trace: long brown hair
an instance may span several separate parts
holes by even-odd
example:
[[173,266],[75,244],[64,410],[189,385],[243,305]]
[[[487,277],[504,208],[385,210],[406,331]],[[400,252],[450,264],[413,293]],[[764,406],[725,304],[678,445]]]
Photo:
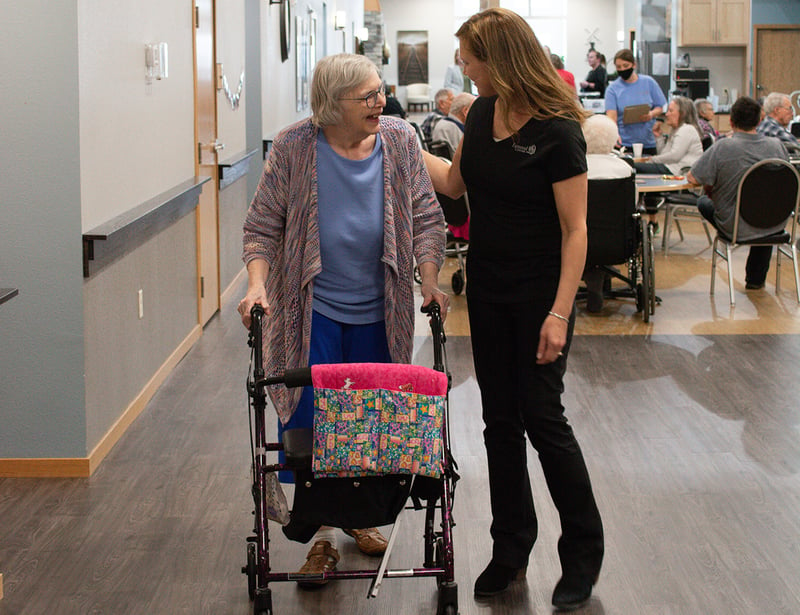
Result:
[[511,110],[528,114],[536,119],[565,118],[582,122],[588,115],[579,104],[575,93],[558,74],[528,23],[513,11],[501,8],[490,8],[473,15],[455,33],[461,44],[465,45],[478,60],[486,63],[492,85],[502,103],[501,108],[502,118],[507,128],[511,128]]

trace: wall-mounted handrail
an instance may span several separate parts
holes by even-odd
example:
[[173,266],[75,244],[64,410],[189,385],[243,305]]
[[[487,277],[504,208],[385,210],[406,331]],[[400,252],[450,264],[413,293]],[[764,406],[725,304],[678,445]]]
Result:
[[202,186],[210,177],[194,177],[121,214],[83,234],[83,274],[85,279],[128,253],[193,210],[197,205]]
[[257,148],[250,151],[242,151],[235,155],[229,157],[218,163],[219,171],[218,175],[219,179],[219,190],[223,189],[248,173],[250,162],[250,158],[258,152]]

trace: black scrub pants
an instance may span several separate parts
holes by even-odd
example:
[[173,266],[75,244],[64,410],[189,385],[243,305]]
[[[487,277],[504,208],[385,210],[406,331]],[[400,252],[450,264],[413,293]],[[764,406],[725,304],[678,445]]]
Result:
[[563,574],[596,578],[600,569],[604,550],[602,522],[595,502],[589,477],[579,445],[563,413],[561,398],[568,351],[574,325],[574,309],[570,319],[567,343],[559,360],[547,365],[536,365],[536,353],[541,325],[552,302],[550,298],[544,303],[495,304],[472,299],[468,294],[469,321],[476,374],[483,406],[484,438],[487,453],[492,517],[493,559],[498,563],[515,568],[525,567],[537,536],[538,528],[530,481],[526,465],[527,449],[526,434],[538,454],[550,494],[559,514],[562,534],[557,545]]

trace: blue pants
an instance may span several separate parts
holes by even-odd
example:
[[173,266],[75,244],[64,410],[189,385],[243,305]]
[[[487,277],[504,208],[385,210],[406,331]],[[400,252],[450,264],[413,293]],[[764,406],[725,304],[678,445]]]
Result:
[[[358,363],[366,362],[381,363],[392,363],[385,330],[385,320],[364,325],[356,325],[340,323],[313,311],[310,345],[309,366],[319,364]],[[281,440],[284,429],[313,427],[314,407],[313,387],[309,386],[304,389],[297,408],[286,425],[278,424],[278,436]],[[292,482],[292,472],[280,472],[280,481],[285,482]],[[284,463],[284,457],[282,452],[279,460]]]

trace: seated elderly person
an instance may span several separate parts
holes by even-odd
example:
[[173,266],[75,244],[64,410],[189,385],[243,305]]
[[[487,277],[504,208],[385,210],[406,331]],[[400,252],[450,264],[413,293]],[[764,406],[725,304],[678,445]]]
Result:
[[653,133],[656,137],[658,154],[650,157],[643,161],[635,163],[636,171],[640,173],[680,175],[684,169],[689,167],[697,161],[703,153],[702,144],[702,132],[697,123],[697,117],[694,105],[690,99],[680,96],[675,96],[669,103],[666,115],[666,124],[671,127],[671,133],[667,136],[662,133],[660,122],[654,122]]
[[715,141],[720,138],[720,134],[713,126],[714,112],[712,103],[706,99],[698,99],[694,101],[696,113],[698,117],[698,124],[704,136],[709,136]]
[[788,127],[793,117],[793,111],[788,94],[773,92],[765,98],[763,106],[764,116],[756,131],[762,135],[779,139],[789,151],[795,152],[800,150],[800,144],[795,136],[789,132]]
[[420,127],[425,139],[429,141],[432,139],[432,131],[437,122],[449,114],[454,95],[452,91],[446,88],[442,88],[435,93],[434,100],[435,108],[424,119]]
[[[732,106],[730,119],[733,133],[730,138],[723,139],[706,151],[692,167],[686,178],[692,183],[705,186],[710,196],[703,196],[698,199],[698,210],[715,228],[730,236],[733,232],[739,182],[746,171],[756,162],[769,158],[789,159],[785,149],[778,140],[758,133],[756,129],[760,121],[761,107],[753,98],[741,97]],[[746,290],[758,290],[764,287],[772,253],[772,246],[750,246],[746,267]],[[742,239],[754,239],[779,232],[785,227],[785,221],[766,231],[755,229],[741,219],[739,232]]]
[[[582,128],[586,145],[586,155],[588,175],[589,180],[622,178],[629,177],[633,172],[632,167],[613,153],[613,149],[619,138],[617,126],[613,120],[605,115],[596,114],[586,119],[583,124]],[[601,312],[603,305],[603,289],[607,275],[598,267],[588,267],[584,270],[583,278],[587,288],[587,311],[592,313]]]
[[432,142],[443,141],[447,143],[450,148],[451,156],[456,150],[464,134],[464,125],[470,108],[476,97],[469,93],[459,93],[452,101],[449,114],[436,123],[432,132]]

